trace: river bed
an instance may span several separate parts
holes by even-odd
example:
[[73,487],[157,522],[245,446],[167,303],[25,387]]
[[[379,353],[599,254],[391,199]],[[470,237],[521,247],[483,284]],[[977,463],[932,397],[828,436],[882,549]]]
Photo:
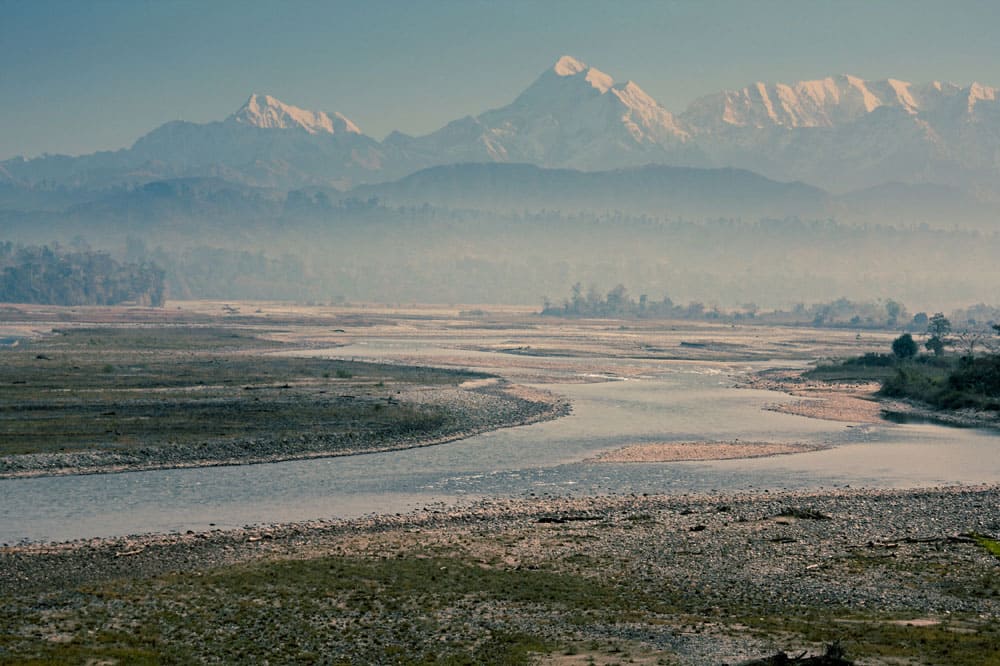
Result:
[[[0,543],[56,541],[143,533],[234,528],[254,524],[356,517],[373,513],[402,512],[483,497],[568,496],[627,493],[676,494],[728,491],[860,487],[900,488],[963,484],[1000,484],[1000,463],[995,432],[922,424],[856,424],[818,420],[764,410],[765,405],[794,399],[775,392],[733,388],[737,375],[764,366],[676,361],[647,362],[649,373],[617,378],[612,371],[619,361],[603,359],[601,381],[583,384],[577,375],[536,386],[571,399],[573,414],[553,421],[501,430],[437,446],[374,454],[251,465],[0,480]],[[639,442],[734,441],[801,442],[828,447],[818,451],[753,459],[659,463],[594,463],[597,454]],[[346,357],[433,361],[445,353],[440,346],[384,344],[312,352]],[[464,357],[479,369],[495,370],[510,357],[490,352],[466,352]]]

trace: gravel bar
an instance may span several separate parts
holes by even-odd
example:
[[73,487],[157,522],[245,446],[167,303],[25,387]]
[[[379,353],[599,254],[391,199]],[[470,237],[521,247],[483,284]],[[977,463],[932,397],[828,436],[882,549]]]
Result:
[[[0,548],[0,613],[50,607],[55,595],[109,581],[143,581],[174,572],[193,575],[234,565],[336,556],[382,561],[409,553],[443,553],[486,569],[518,572],[536,570],[590,577],[644,603],[667,604],[673,609],[614,622],[599,618],[587,623],[551,607],[524,605],[512,613],[475,598],[447,608],[448,627],[457,627],[448,640],[472,644],[496,630],[532,632],[558,644],[626,642],[638,650],[671,656],[674,661],[649,663],[721,664],[787,648],[822,649],[790,637],[766,638],[742,625],[747,615],[766,617],[840,612],[848,623],[853,613],[874,613],[886,621],[931,626],[961,618],[995,627],[1000,615],[997,560],[976,542],[975,535],[1000,535],[1000,486],[935,488],[920,490],[855,490],[676,496],[615,495],[589,498],[543,497],[482,500],[462,506],[433,505],[409,514],[379,515],[348,521],[252,526],[233,531],[139,536]],[[338,641],[334,627],[327,648],[344,661],[365,663],[364,647]]]

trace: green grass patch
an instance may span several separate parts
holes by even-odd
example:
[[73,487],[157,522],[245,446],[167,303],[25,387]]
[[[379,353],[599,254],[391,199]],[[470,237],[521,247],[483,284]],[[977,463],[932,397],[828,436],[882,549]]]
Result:
[[[122,663],[190,663],[194,661],[312,663],[319,657],[337,663],[528,664],[534,654],[563,648],[535,633],[520,617],[535,611],[584,611],[611,620],[633,602],[611,586],[585,577],[540,570],[504,570],[484,568],[455,558],[408,557],[383,559],[337,557],[239,565],[201,575],[174,574],[147,580],[109,582],[53,596],[30,612],[7,613],[0,650],[0,663],[85,663],[91,659],[120,659]],[[75,627],[68,642],[37,641],[37,634],[17,640],[18,626],[44,626],[54,610],[63,624]],[[142,629],[129,632],[102,629],[131,624]]]
[[977,534],[973,534],[974,541],[992,555],[998,559],[1000,559],[1000,542],[985,536]]
[[[0,663],[80,663],[112,659],[124,663],[191,663],[198,660],[226,663],[360,663],[529,664],[539,655],[569,651],[588,638],[606,644],[602,627],[634,623],[640,626],[699,626],[707,620],[736,636],[752,634],[786,646],[841,643],[851,659],[899,663],[999,664],[989,647],[1000,643],[1000,626],[982,617],[957,613],[938,617],[936,626],[918,622],[927,611],[915,608],[911,616],[818,605],[750,604],[732,600],[724,589],[693,594],[690,587],[673,588],[669,579],[622,576],[613,561],[596,557],[542,557],[533,567],[507,569],[483,566],[462,556],[441,556],[415,545],[405,552],[394,546],[367,556],[328,556],[312,559],[255,562],[199,572],[110,581],[27,599],[7,600],[0,614]],[[859,566],[907,567],[919,585],[954,585],[953,595],[973,599],[977,583],[996,590],[994,572],[964,573],[944,561],[899,563],[893,558],[857,562]]]
[[748,616],[741,620],[761,636],[782,636],[790,634],[810,643],[831,643],[838,640],[850,658],[905,663],[946,664],[953,666],[1000,666],[1000,652],[995,649],[1000,643],[1000,627],[997,623],[975,618],[962,618],[950,617],[928,626],[918,622],[907,624],[906,618],[873,615],[861,615],[846,611],[839,613],[833,610],[813,611],[804,616],[789,609],[788,615],[760,617]]

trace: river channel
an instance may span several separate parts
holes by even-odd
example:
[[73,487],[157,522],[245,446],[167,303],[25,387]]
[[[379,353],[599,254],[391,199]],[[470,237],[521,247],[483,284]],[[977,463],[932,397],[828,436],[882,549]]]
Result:
[[[401,512],[481,497],[572,496],[623,493],[690,493],[845,487],[925,487],[960,484],[1000,483],[1000,458],[996,432],[924,424],[866,425],[818,420],[764,410],[766,404],[793,399],[773,392],[733,388],[735,375],[758,367],[704,363],[660,361],[650,365],[649,375],[580,384],[580,378],[538,386],[572,400],[573,413],[557,420],[492,432],[437,446],[383,453],[256,465],[167,470],[98,475],[0,480],[0,543],[36,542],[143,533],[233,528],[253,524],[357,517],[372,513]],[[668,441],[736,441],[817,442],[830,447],[813,452],[744,460],[660,463],[594,463],[594,455],[629,444]],[[358,346],[314,353],[380,359],[420,356],[433,363],[435,349]],[[469,354],[477,368],[490,369],[498,354]]]

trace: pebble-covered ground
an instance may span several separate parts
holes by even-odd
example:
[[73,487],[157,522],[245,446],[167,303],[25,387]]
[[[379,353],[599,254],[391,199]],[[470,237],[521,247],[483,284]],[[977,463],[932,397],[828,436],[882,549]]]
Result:
[[378,516],[350,522],[279,525],[224,532],[176,534],[5,548],[0,554],[0,664],[61,657],[77,663],[189,662],[240,663],[531,663],[626,663],[727,664],[784,651],[820,650],[837,639],[858,664],[1000,664],[1000,560],[990,552],[1000,531],[1000,487],[891,491],[847,490],[822,493],[769,493],[720,496],[615,496],[579,499],[548,497],[484,501],[464,507],[439,506],[408,515]]
[[492,430],[557,418],[570,412],[569,403],[551,394],[530,390],[498,379],[471,386],[412,386],[397,391],[387,399],[348,396],[355,403],[363,401],[375,408],[389,404],[413,410],[418,415],[434,415],[434,419],[424,418],[419,427],[410,429],[390,423],[390,427],[349,429],[340,427],[288,436],[244,437],[219,441],[204,441],[152,446],[137,446],[126,449],[98,449],[76,452],[40,453],[0,456],[0,478],[64,474],[81,474],[234,464],[248,464],[394,450],[439,444]]

